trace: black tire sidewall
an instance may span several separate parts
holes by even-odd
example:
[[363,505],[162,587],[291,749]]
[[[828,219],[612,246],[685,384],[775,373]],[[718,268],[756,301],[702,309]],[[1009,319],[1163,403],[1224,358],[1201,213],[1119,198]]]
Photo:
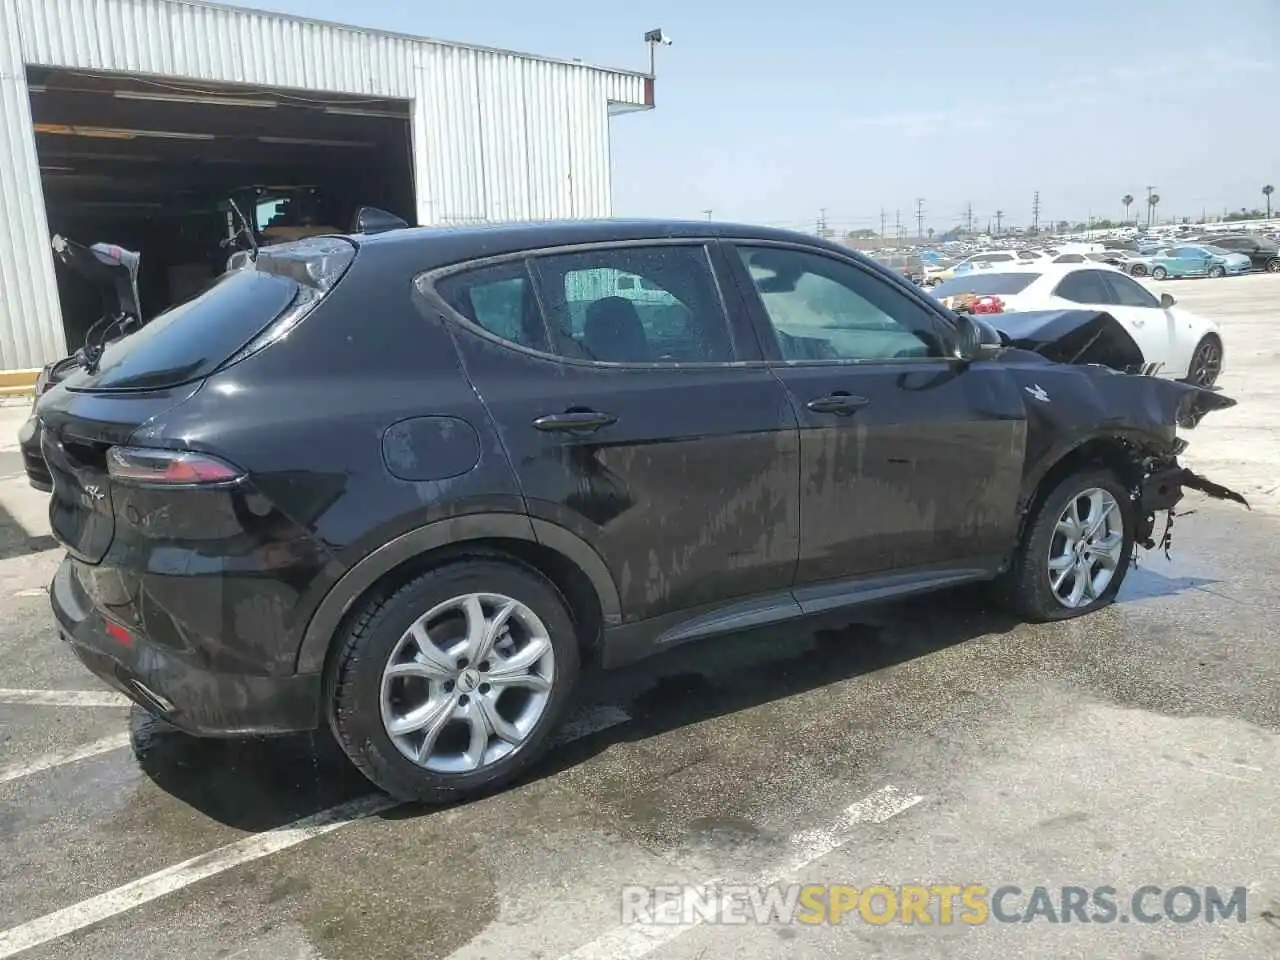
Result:
[[1216,375],[1213,381],[1207,384],[1200,384],[1195,378],[1195,372],[1200,365],[1199,361],[1202,353],[1206,346],[1213,341],[1213,337],[1207,336],[1199,341],[1193,353],[1187,382],[1207,388],[1213,386],[1216,382]]
[[[398,799],[447,802],[494,790],[515,778],[542,755],[571,702],[579,670],[579,648],[574,623],[557,590],[539,574],[516,564],[485,559],[459,561],[423,574],[389,598],[356,638],[347,638],[356,648],[335,664],[328,707],[331,727],[347,755],[377,786]],[[402,755],[383,728],[380,703],[382,671],[401,636],[417,618],[436,605],[461,595],[486,592],[506,595],[527,605],[546,625],[555,655],[555,677],[548,706],[530,736],[510,756],[470,773],[442,774],[425,770]]]
[[[1060,620],[1084,615],[1110,604],[1118,593],[1128,572],[1135,546],[1134,536],[1137,520],[1135,506],[1124,486],[1111,471],[1101,468],[1078,471],[1063,480],[1042,501],[1028,529],[1019,561],[1019,582],[1017,586],[1025,612],[1039,620]],[[1053,593],[1049,580],[1047,558],[1058,519],[1072,498],[1093,487],[1107,490],[1116,500],[1124,522],[1124,542],[1116,574],[1101,595],[1089,604],[1078,608],[1066,608]]]

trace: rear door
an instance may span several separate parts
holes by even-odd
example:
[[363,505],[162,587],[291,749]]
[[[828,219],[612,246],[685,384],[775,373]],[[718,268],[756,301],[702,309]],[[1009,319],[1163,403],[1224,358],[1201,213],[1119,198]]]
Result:
[[730,245],[739,284],[746,293],[774,372],[786,386],[800,422],[801,483],[800,560],[797,571],[797,597],[817,608],[844,589],[837,583],[891,571],[988,571],[1014,539],[1025,436],[1024,397],[998,363],[959,364],[951,351],[951,327],[926,300],[855,261],[812,247],[744,240]]
[[636,621],[790,587],[798,552],[798,430],[786,393],[763,361],[752,329],[728,309],[712,267],[713,250],[705,241],[651,241],[548,251],[426,277],[423,284],[458,320],[457,343],[468,374],[493,417],[521,485],[531,515],[569,529],[597,549],[619,588],[625,620]]

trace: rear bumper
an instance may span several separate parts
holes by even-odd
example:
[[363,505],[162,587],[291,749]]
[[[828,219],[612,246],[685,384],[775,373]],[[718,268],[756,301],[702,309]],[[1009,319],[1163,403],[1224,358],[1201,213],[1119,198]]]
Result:
[[60,633],[78,658],[94,674],[150,712],[190,734],[205,737],[230,737],[282,734],[315,730],[320,722],[321,675],[317,674],[272,677],[217,673],[193,665],[150,643],[134,629],[125,632],[95,609],[74,576],[73,561],[67,557],[60,566],[50,587],[51,603]]
[[41,450],[40,429],[39,421],[33,413],[19,430],[18,438],[25,471],[30,485],[43,492],[52,492],[52,477]]

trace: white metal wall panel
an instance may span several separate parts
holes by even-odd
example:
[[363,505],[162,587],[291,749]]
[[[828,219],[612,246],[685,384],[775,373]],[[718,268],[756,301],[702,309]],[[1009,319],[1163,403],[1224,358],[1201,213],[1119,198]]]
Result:
[[27,64],[102,71],[140,73],[196,80],[257,84],[286,88],[405,98],[413,96],[413,60],[420,43],[407,38],[227,7],[175,0],[18,0],[23,61]]
[[0,196],[5,214],[0,223],[0,368],[35,367],[65,351],[23,65],[151,75],[186,81],[234,82],[299,90],[411,99],[418,221],[424,224],[459,224],[483,221],[607,216],[611,212],[608,125],[610,104],[645,107],[647,79],[644,75],[293,18],[188,0],[0,0]]
[[33,132],[28,87],[21,57],[16,8],[11,0],[0,0],[0,214],[0,369],[27,369],[65,353],[65,343]]

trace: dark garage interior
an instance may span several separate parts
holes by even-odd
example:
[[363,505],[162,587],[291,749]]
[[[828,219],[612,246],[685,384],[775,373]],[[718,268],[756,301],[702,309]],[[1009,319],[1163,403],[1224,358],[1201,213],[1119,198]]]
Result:
[[[32,113],[50,231],[80,243],[109,242],[141,253],[139,292],[144,320],[193,295],[222,273],[233,250],[223,244],[236,224],[228,202],[234,198],[263,245],[317,233],[348,232],[358,207],[372,205],[416,223],[409,102],[139,77],[29,68]],[[75,350],[101,312],[99,294],[82,278],[58,267],[58,283],[69,350]]]

